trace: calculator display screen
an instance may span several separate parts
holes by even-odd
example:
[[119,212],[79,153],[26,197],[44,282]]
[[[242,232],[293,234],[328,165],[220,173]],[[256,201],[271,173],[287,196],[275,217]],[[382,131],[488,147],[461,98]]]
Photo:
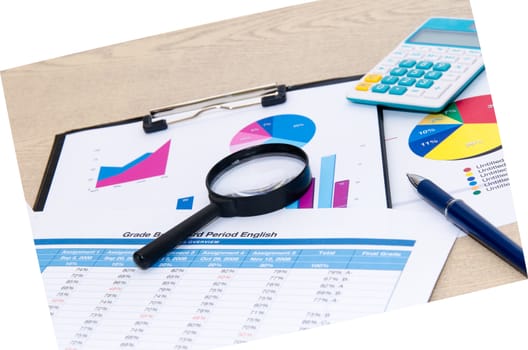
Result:
[[475,32],[447,31],[433,30],[424,28],[415,33],[407,42],[419,44],[430,44],[452,46],[459,46],[475,48],[480,48],[477,33]]

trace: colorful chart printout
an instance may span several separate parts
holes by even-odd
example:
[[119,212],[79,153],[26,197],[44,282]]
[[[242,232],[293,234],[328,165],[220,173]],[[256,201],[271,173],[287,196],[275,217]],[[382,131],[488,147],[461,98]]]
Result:
[[481,95],[457,101],[451,104],[441,114],[429,114],[413,129],[409,137],[409,147],[416,155],[433,160],[455,160],[471,158],[495,151],[501,148],[501,142],[492,101],[491,95]]

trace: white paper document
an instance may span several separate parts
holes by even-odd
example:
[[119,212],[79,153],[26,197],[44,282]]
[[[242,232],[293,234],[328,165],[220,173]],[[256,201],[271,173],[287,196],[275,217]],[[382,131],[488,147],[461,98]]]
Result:
[[462,199],[488,220],[497,226],[508,224],[516,221],[507,167],[507,159],[502,148],[499,130],[485,72],[482,72],[444,112],[436,114],[427,114],[388,110],[384,111],[385,134],[392,203],[394,209],[425,210],[428,206],[410,185],[406,177],[406,173],[415,173],[431,180],[455,197]]
[[65,138],[44,207],[45,211],[60,210],[64,212],[82,210],[152,208],[193,211],[207,203],[207,195],[204,183],[209,169],[218,161],[236,150],[263,143],[287,143],[302,147],[309,156],[313,179],[313,185],[306,195],[293,205],[302,208],[387,207],[378,117],[376,107],[352,104],[344,96],[351,83],[341,83],[325,86],[288,91],[286,103],[268,107],[254,106],[231,111],[211,110],[196,118],[169,125],[167,130],[145,134],[141,121],[68,133]]
[[445,232],[449,223],[430,225],[434,212],[429,211],[418,215],[386,209],[320,209],[315,216],[312,211],[284,209],[274,213],[252,218],[220,218],[198,232],[148,270],[140,270],[132,261],[133,252],[178,222],[167,211],[102,211],[96,214],[64,216],[40,213],[33,214],[32,222],[36,246],[52,319],[60,349],[94,348],[99,349],[131,348],[146,349],[207,349],[312,328],[427,301],[456,236]]

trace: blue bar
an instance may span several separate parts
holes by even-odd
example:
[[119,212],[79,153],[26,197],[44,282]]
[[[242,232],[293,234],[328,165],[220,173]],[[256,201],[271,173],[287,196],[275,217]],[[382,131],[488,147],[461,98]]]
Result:
[[394,271],[403,270],[410,255],[410,251],[384,250],[378,250],[374,249],[370,250],[360,250],[362,249],[356,251],[351,261],[347,266],[347,268],[352,269],[375,270],[389,270]]
[[239,257],[235,258],[233,257],[228,259],[219,257],[201,257],[194,261],[189,267],[210,268],[237,268],[241,267],[242,262],[243,258]]
[[37,254],[39,257],[42,256],[52,256],[60,252],[62,250],[58,248],[52,249],[54,248],[47,248],[45,249],[37,249]]
[[94,266],[99,257],[103,255],[105,249],[62,249],[49,263],[49,265],[58,266]]
[[374,258],[353,258],[351,262],[352,263],[380,263],[395,264],[399,264],[407,262],[407,258],[402,258],[398,259],[392,258],[385,258],[378,257]]
[[45,267],[49,265],[54,258],[60,251],[60,249],[37,249],[37,256],[40,268],[41,268],[41,273],[45,268]]
[[291,261],[254,261],[246,260],[242,266],[239,267],[242,268],[260,268],[281,269],[288,269],[293,267],[294,263]]
[[144,245],[152,241],[152,239],[136,238],[75,238],[52,238],[48,239],[35,239],[34,241],[36,245],[83,245],[99,244],[104,245],[108,244],[129,245]]
[[355,251],[354,259],[359,258],[369,258],[389,260],[407,260],[410,254],[410,251],[383,250],[369,249],[364,250],[360,249]]
[[131,255],[134,253],[134,249],[105,249],[103,253],[101,254],[99,259],[95,262],[94,266],[101,267],[136,267]]
[[102,258],[104,259],[98,260],[96,261],[93,266],[100,267],[116,267],[129,268],[133,268],[137,267],[132,258],[132,257],[128,258],[106,257]]
[[302,255],[296,260],[299,261],[305,261],[303,262],[310,261],[337,261],[346,262],[350,261],[351,257],[351,255],[345,255],[327,256],[317,255],[313,254],[315,255]]
[[[256,250],[218,249],[179,249],[171,252],[156,263],[153,267],[164,268],[262,268],[341,269],[354,270],[358,269],[367,270],[381,270],[400,271],[404,268],[411,251],[397,250],[363,249],[288,249],[272,250],[260,249]],[[136,266],[132,258],[133,249],[85,249],[74,248],[70,249],[38,249],[38,254],[41,259],[41,273],[47,266],[85,266],[135,268]]]
[[297,268],[326,269],[345,269],[357,250],[351,249],[338,250],[336,249],[323,249],[317,250],[311,249],[309,250],[303,250],[298,258],[294,267]]
[[295,265],[294,267],[297,268],[319,269],[347,269],[347,262],[339,261],[330,261],[312,262],[306,262],[298,261]]
[[190,267],[192,263],[200,253],[200,250],[194,249],[177,249],[171,251],[166,255],[159,259],[152,267],[170,267],[172,268],[179,267],[181,268]]
[[384,264],[362,263],[355,263],[353,262],[347,266],[346,269],[357,270],[374,270],[397,271],[401,271],[404,269],[405,263],[399,264]]
[[194,196],[190,196],[188,197],[180,198],[178,199],[176,209],[179,210],[191,210],[193,206],[193,204]]
[[175,267],[183,268],[190,267],[195,257],[193,256],[165,256],[158,260],[153,266],[154,267],[164,267],[177,268]]
[[[395,239],[380,239],[358,238],[324,238],[302,239],[292,238],[252,239],[240,239],[236,238],[230,239],[214,239],[192,238],[185,241],[182,245],[270,245],[330,245],[344,245],[348,244],[359,245],[371,245],[402,246],[411,247],[415,245],[415,240]],[[97,238],[93,239],[89,238],[67,239],[55,238],[57,239],[34,239],[35,245],[90,245],[95,244],[142,245],[152,242],[152,239],[147,239],[121,238],[111,239]]]
[[334,155],[326,156],[321,158],[320,175],[318,205],[319,208],[331,208],[332,206],[333,193],[335,170],[336,156],[334,153]]
[[194,260],[191,263],[190,267],[207,267],[230,268],[237,268],[241,266],[245,259],[248,254],[248,250],[242,250],[230,249],[228,250],[201,250]]
[[302,254],[302,250],[296,249],[292,249],[270,250],[265,250],[259,249],[257,250],[253,250],[249,251],[249,256],[252,257],[295,257],[301,254]]
[[290,268],[294,267],[295,262],[298,258],[300,250],[292,249],[288,249],[286,250],[259,250],[251,251],[241,267],[254,268]]
[[300,255],[303,257],[321,257],[325,259],[330,258],[344,257],[349,259],[357,253],[358,249],[319,249],[317,250],[303,250]]
[[299,207],[299,200],[297,200],[295,201],[285,207],[288,209],[298,209]]

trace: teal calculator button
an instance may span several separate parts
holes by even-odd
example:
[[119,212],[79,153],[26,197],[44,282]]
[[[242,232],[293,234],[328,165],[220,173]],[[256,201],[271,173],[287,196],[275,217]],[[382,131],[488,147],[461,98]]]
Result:
[[381,81],[382,84],[396,84],[398,82],[399,78],[395,76],[385,76]]
[[390,87],[389,85],[383,84],[377,84],[372,87],[371,91],[377,93],[384,93],[388,91]]
[[413,69],[408,72],[407,77],[414,78],[418,78],[422,77],[425,73],[424,70],[420,69]]
[[416,84],[415,86],[419,88],[423,88],[427,89],[431,87],[432,86],[434,82],[432,80],[424,79],[420,79]]
[[402,86],[394,86],[390,89],[389,94],[396,95],[404,95],[407,90],[407,88]]
[[416,61],[411,59],[406,59],[404,60],[403,60],[399,63],[399,67],[406,68],[413,68],[416,63]]
[[408,69],[399,67],[395,68],[394,68],[390,71],[390,75],[395,76],[404,76],[408,71]]
[[433,62],[429,61],[419,61],[415,68],[418,69],[425,69],[425,70],[429,69],[433,66]]
[[437,80],[442,77],[442,73],[438,71],[430,71],[425,74],[424,78],[429,79]]
[[444,62],[438,62],[440,63],[436,63],[433,67],[433,70],[436,71],[444,72],[450,69],[451,65],[450,63]]
[[404,78],[401,78],[398,84],[398,85],[403,86],[413,86],[416,81],[416,79],[407,77],[402,77]]

